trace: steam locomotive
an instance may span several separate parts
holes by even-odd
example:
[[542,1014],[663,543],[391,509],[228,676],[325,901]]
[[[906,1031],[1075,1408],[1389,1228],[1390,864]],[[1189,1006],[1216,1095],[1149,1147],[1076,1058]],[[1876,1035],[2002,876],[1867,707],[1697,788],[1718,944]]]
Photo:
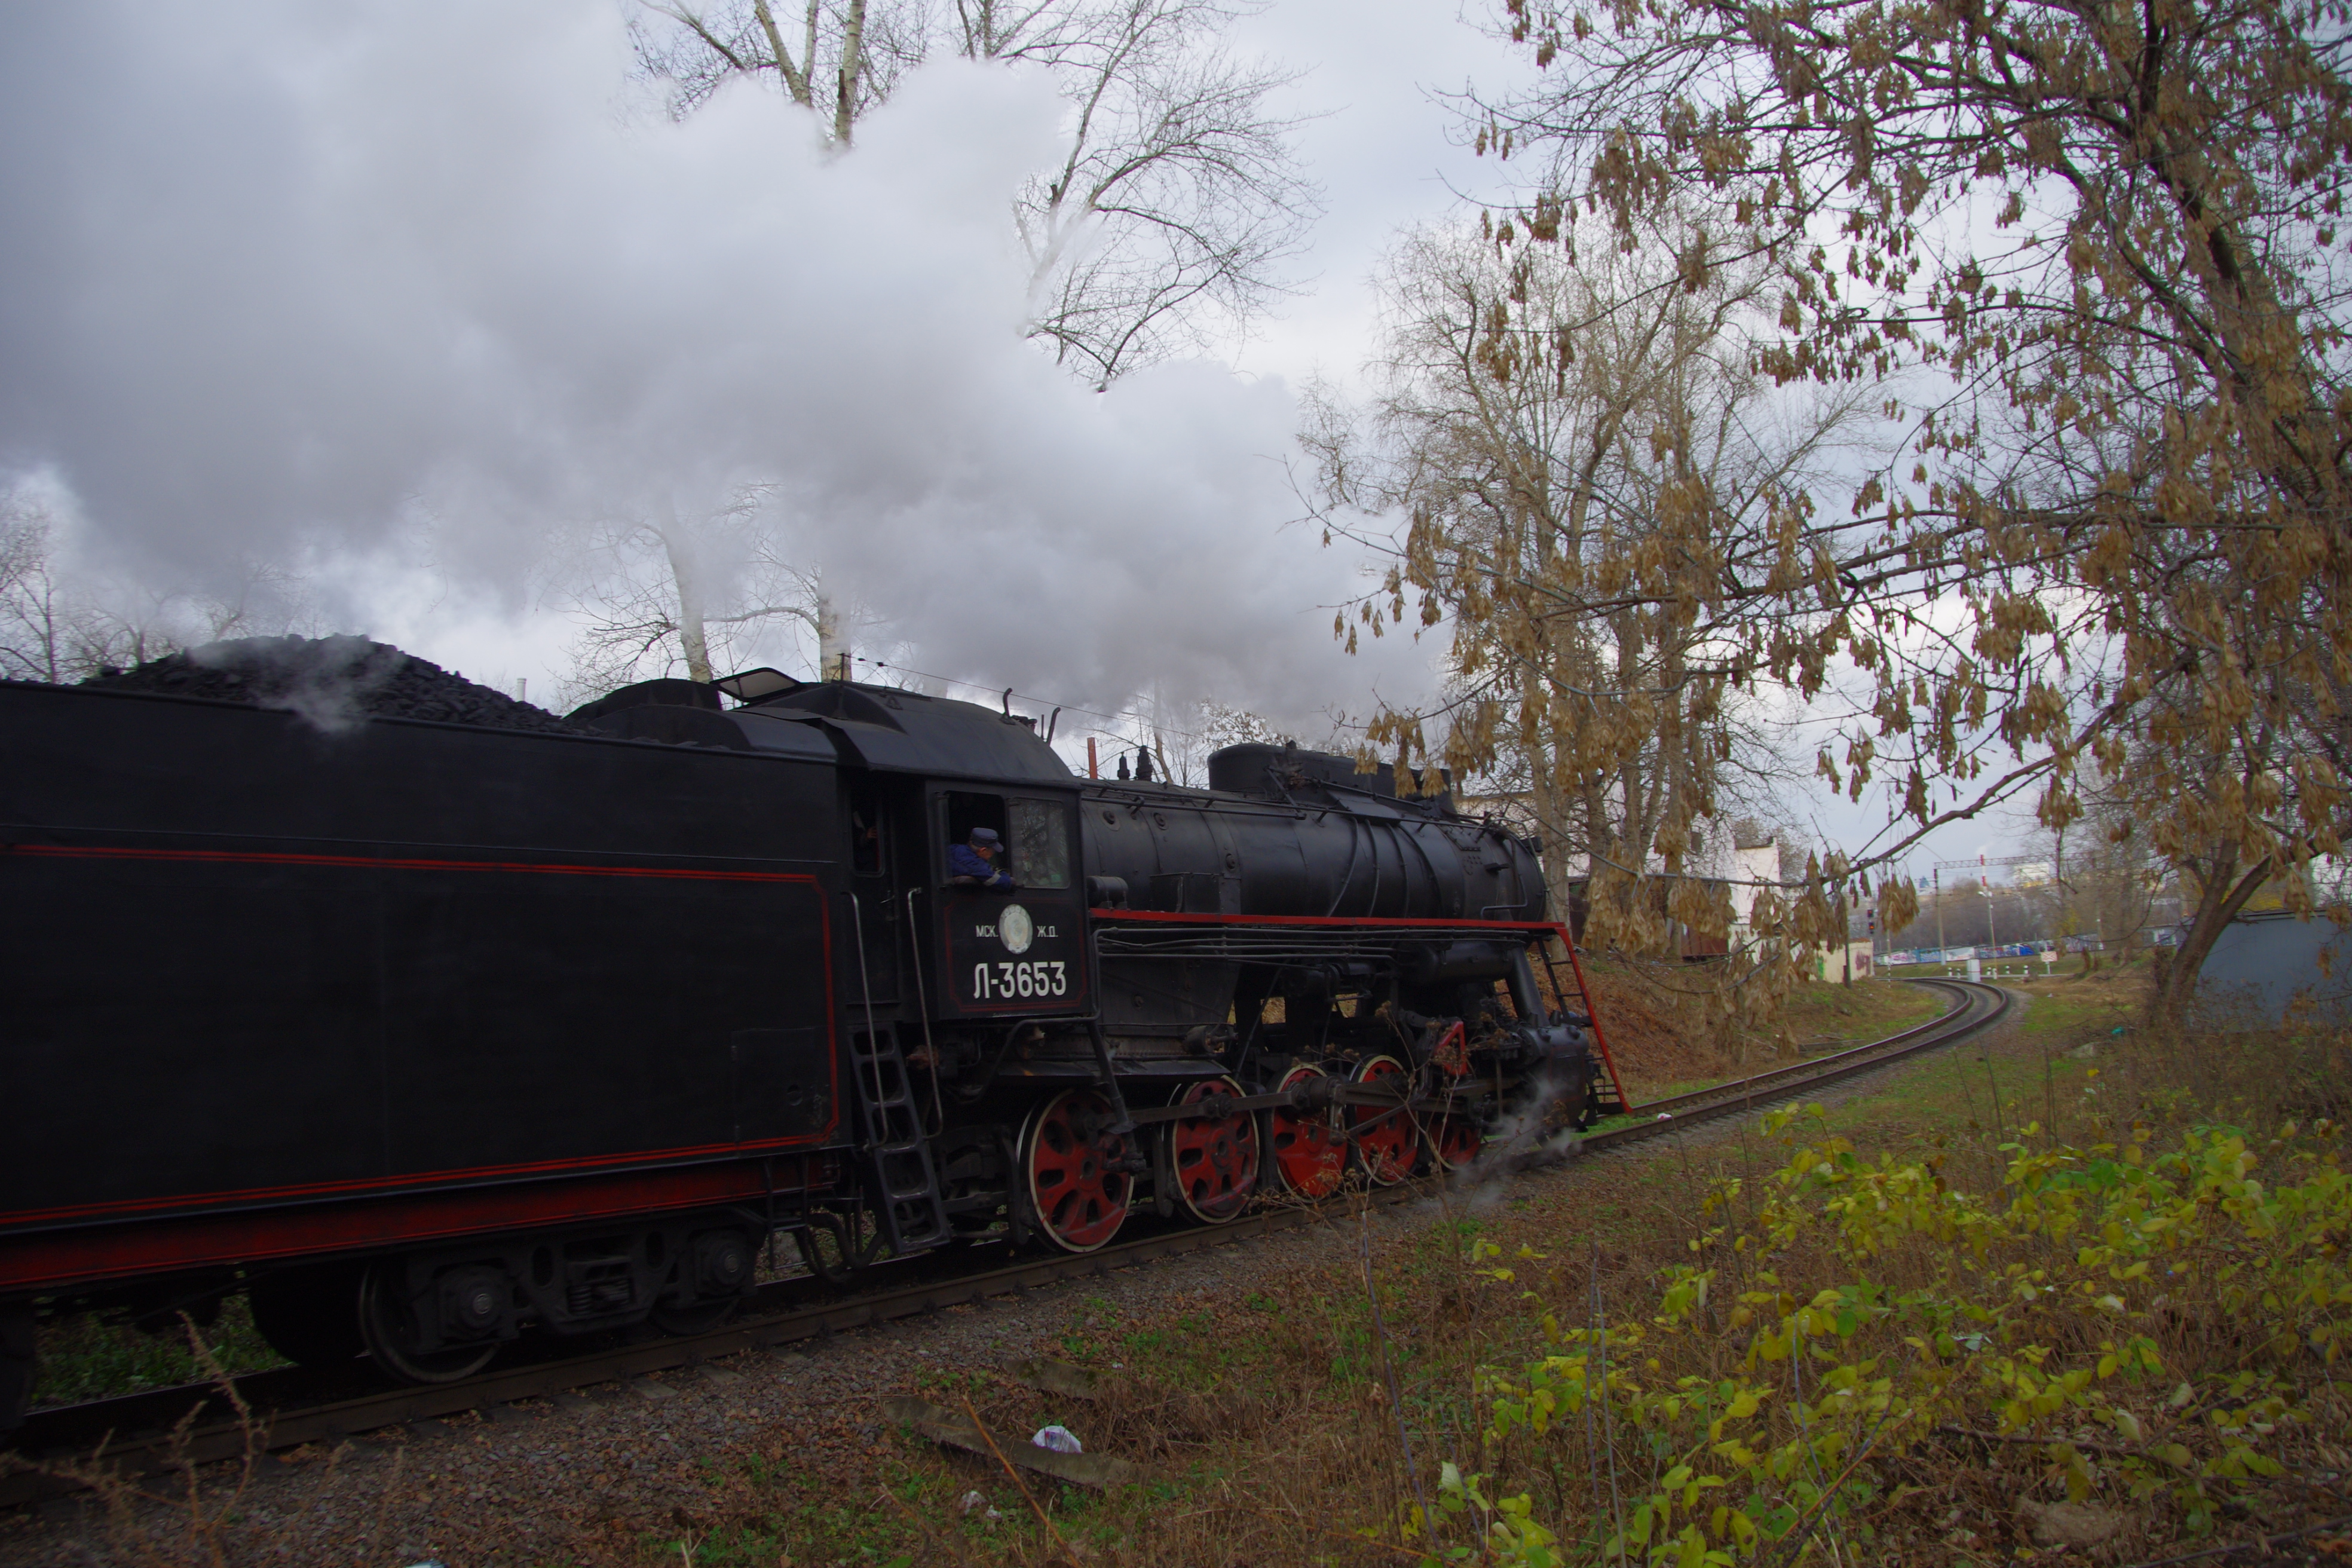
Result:
[[[1551,925],[1531,843],[1338,757],[1286,747],[1234,745],[1209,760],[1210,788],[1075,776],[1028,718],[908,690],[758,670],[714,683],[646,681],[532,730],[106,688],[0,684],[0,962],[7,966],[0,1066],[0,1417],[23,1410],[38,1316],[91,1309],[165,1324],[243,1291],[268,1342],[306,1365],[369,1358],[392,1377],[432,1383],[470,1375],[520,1332],[698,1331],[746,1298],[763,1247],[789,1237],[822,1274],[988,1237],[1077,1251],[1103,1247],[1137,1212],[1216,1225],[1273,1190],[1312,1195],[1471,1160],[1497,1120],[1535,1093],[1557,1118],[1591,1116],[1613,1097],[1585,1016],[1549,1005],[1536,973]],[[952,878],[946,852],[984,827],[998,837],[1009,889]]]

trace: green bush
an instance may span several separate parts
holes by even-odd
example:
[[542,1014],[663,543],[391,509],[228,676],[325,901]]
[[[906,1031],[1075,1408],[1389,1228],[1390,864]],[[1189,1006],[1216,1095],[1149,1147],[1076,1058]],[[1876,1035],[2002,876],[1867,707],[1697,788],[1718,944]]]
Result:
[[[2339,1167],[2335,1126],[2287,1127],[2260,1148],[2234,1127],[2199,1126],[2162,1148],[2144,1124],[2119,1143],[2044,1144],[2031,1126],[2011,1144],[2000,1192],[1979,1198],[1948,1186],[1938,1156],[1868,1158],[1824,1126],[1817,1109],[1767,1120],[1790,1153],[1753,1194],[1729,1180],[1712,1193],[1694,1259],[1669,1271],[1646,1321],[1564,1323],[1537,1302],[1547,1354],[1479,1371],[1489,1417],[1483,1474],[1445,1467],[1433,1519],[1411,1521],[1434,1560],[1476,1557],[1534,1568],[1586,1561],[1697,1568],[1867,1542],[1927,1461],[2031,1467],[2080,1501],[2096,1498],[2182,1534],[2210,1531],[2221,1510],[2256,1510],[2299,1443],[2340,1424],[2347,1387],[2333,1375],[2352,1310],[2352,1184]],[[1526,1478],[1567,1459],[1582,1482],[1542,1518]],[[1515,1283],[1493,1243],[1474,1240],[1471,1260],[1499,1287]]]

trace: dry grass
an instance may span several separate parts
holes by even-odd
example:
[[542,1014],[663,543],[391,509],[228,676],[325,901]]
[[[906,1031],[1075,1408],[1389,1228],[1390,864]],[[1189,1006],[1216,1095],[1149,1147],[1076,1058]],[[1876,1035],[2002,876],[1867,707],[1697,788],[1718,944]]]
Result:
[[[1241,1565],[1420,1562],[1426,1540],[1408,1533],[1423,1507],[1439,1513],[1444,1561],[1507,1561],[1475,1509],[1444,1516],[1443,1468],[1495,1475],[1486,1497],[1525,1493],[1532,1518],[1562,1537],[1562,1562],[1603,1562],[1595,1546],[1650,1492],[1691,1431],[1627,1396],[1535,1434],[1521,1426],[1493,1442],[1498,1403],[1529,1363],[1589,1345],[1596,1319],[1618,1331],[1623,1373],[1653,1395],[1691,1377],[1703,1387],[1746,1378],[1769,1389],[1755,1446],[1798,1438],[1794,1392],[1788,1365],[1748,1362],[1756,1323],[1732,1325],[1740,1293],[1784,1289],[1799,1303],[1853,1274],[1853,1259],[1819,1229],[1786,1241],[1768,1261],[1731,1251],[1732,1236],[1769,1228],[1774,1170],[1792,1151],[1751,1135],[1626,1161],[1419,1217],[1408,1236],[1351,1249],[1351,1266],[1319,1268],[1251,1299],[1137,1318],[1100,1311],[1074,1324],[1065,1349],[1108,1374],[1103,1399],[1081,1409],[984,1373],[952,1380],[995,1431],[1016,1439],[1052,1419],[1082,1425],[1091,1448],[1145,1464],[1156,1479],[1106,1497],[1062,1489],[1047,1500],[1055,1535],[1038,1528],[997,1466],[908,1441],[887,1467],[897,1537],[914,1562],[939,1560],[944,1545],[974,1564],[1063,1563]],[[2099,1384],[2103,1398],[2004,1430],[2000,1407],[1971,1394],[1914,1431],[1884,1415],[1850,1428],[1846,1472],[1816,1479],[1849,1495],[1735,1562],[1958,1564],[2028,1556],[2121,1564],[2163,1555],[2173,1541],[2230,1538],[2348,1512],[2344,1393],[2307,1352],[2270,1346],[2221,1279],[2244,1238],[2215,1234],[2169,1286],[2118,1285],[2162,1372]],[[2059,1023],[1916,1072],[1898,1091],[1788,1131],[1813,1148],[1843,1139],[1996,1205],[2017,1159],[2071,1146],[2175,1147],[2189,1130],[2223,1121],[2253,1130],[2259,1177],[2280,1183],[2296,1149],[2332,1160],[2308,1127],[2341,1114],[2350,1056],[2342,1038],[2100,1038],[2095,1062],[2064,1054],[2093,1025]],[[1870,1277],[1891,1296],[1958,1289],[1952,1247],[1916,1235],[1885,1249]],[[1866,1362],[1896,1384],[1920,1368],[1891,1321],[1800,1363],[1799,1380]],[[2101,1326],[2055,1310],[2015,1325],[2057,1367],[2096,1355]],[[846,1540],[782,1529],[757,1533],[768,1556],[698,1555],[698,1562],[861,1562]],[[1675,1268],[1696,1263],[1714,1268],[1713,1305],[1668,1330],[1657,1322]],[[2220,1409],[2256,1411],[2242,1439],[2281,1473],[2223,1475],[2230,1438],[2213,1420]],[[2001,1257],[2064,1271],[2076,1244],[2023,1236]],[[2192,1452],[2206,1501],[2183,1501],[2182,1476],[2146,1458],[2178,1441]],[[1716,1215],[1700,1215],[1696,1197],[1735,1178],[1742,1184]],[[2053,1545],[2049,1531],[2108,1532],[2093,1545]],[[2139,1421],[2137,1443],[2126,1440],[2109,1408]],[[2268,1131],[2297,1118],[2306,1134],[2279,1142]],[[1001,1515],[960,1510],[978,1491]],[[2070,1472],[2084,1514],[2066,1515]]]
[[[268,1449],[266,1428],[236,1388],[234,1374],[197,1324],[182,1313],[180,1337],[195,1379],[215,1389],[218,1403],[194,1405],[177,1424],[161,1460],[144,1473],[130,1472],[111,1459],[104,1442],[88,1457],[37,1462],[0,1452],[0,1474],[26,1470],[84,1493],[94,1502],[100,1529],[84,1550],[104,1543],[103,1563],[138,1568],[226,1568],[249,1561],[286,1561],[283,1552],[271,1542],[253,1543],[241,1529],[258,1466]],[[232,1413],[242,1436],[240,1454],[233,1459],[202,1467],[186,1462],[190,1435],[200,1420],[216,1414],[217,1407]],[[381,1509],[371,1529],[342,1543],[353,1555],[385,1547],[386,1532]],[[388,1504],[400,1489],[402,1466],[397,1454],[384,1479],[381,1500]],[[323,1457],[329,1471],[339,1465],[346,1447],[339,1446]]]
[[[1785,1060],[1777,1041],[1758,1034],[1727,1045],[1706,1040],[1686,1018],[1691,1010],[1690,988],[1708,983],[1708,971],[1695,965],[1642,965],[1587,958],[1585,967],[1603,1033],[1628,1091],[1638,1102],[1721,1080]],[[1943,1010],[1946,999],[1935,992],[1889,980],[1865,979],[1848,984],[1818,981],[1797,985],[1786,998],[1780,1021],[1790,1043],[1801,1055],[1820,1054],[1874,1041],[1931,1019]]]

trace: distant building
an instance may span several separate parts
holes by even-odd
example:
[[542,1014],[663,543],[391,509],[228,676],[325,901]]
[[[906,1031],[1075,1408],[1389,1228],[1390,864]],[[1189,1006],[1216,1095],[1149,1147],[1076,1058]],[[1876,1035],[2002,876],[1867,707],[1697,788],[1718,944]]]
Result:
[[1735,926],[1748,926],[1756,898],[1763,889],[1759,884],[1777,884],[1780,879],[1779,851],[1776,840],[1768,838],[1757,846],[1736,846],[1730,853],[1729,879],[1731,883],[1729,890]]
[[1732,917],[1728,946],[1735,951],[1745,949],[1755,942],[1751,915],[1758,898],[1768,887],[1780,882],[1780,853],[1776,839],[1769,837],[1755,845],[1736,844],[1730,851],[1727,875]]
[[1874,973],[1874,957],[1870,940],[1848,941],[1842,952],[1834,948],[1816,955],[1816,978],[1841,983],[1869,978]]

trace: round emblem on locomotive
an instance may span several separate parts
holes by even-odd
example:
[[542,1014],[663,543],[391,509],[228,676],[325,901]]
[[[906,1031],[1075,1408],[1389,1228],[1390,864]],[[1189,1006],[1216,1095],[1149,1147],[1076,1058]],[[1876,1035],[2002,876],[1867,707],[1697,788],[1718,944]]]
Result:
[[997,917],[997,932],[1006,950],[1016,955],[1026,952],[1032,944],[1034,934],[1034,923],[1028,912],[1017,903],[1010,903],[1003,908]]

